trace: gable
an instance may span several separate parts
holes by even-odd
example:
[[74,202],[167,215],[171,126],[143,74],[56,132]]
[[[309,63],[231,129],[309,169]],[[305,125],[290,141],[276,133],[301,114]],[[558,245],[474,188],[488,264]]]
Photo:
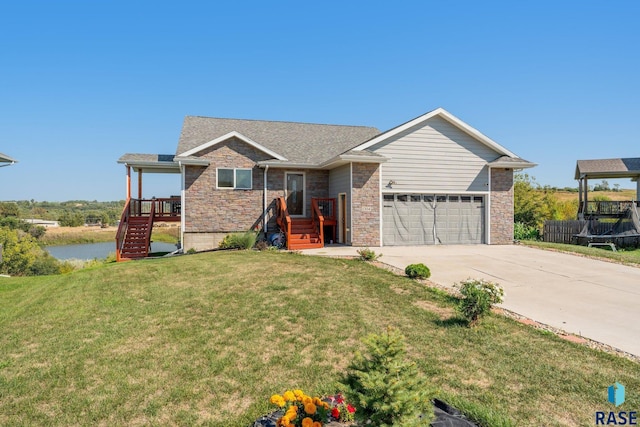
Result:
[[445,120],[471,137],[502,155],[506,155],[510,157],[517,158],[515,154],[511,152],[461,120],[442,108],[438,108],[381,134],[358,146],[352,150],[359,151],[367,149],[395,136],[403,133],[409,130],[420,126],[433,118],[438,117]]
[[483,192],[488,190],[488,163],[501,156],[495,150],[440,116],[434,116],[411,127],[407,128],[384,139],[367,149],[390,159],[382,166],[383,182],[394,181],[393,189],[400,191],[464,191]]
[[261,145],[236,131],[233,131],[197,146],[178,155],[178,157],[186,157],[195,155],[217,145],[233,139],[237,139],[262,152],[274,158],[285,162],[287,159],[279,154]]

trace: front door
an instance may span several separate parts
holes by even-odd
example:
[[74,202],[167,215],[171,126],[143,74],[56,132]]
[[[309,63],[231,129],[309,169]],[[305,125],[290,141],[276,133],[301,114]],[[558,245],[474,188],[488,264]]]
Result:
[[289,215],[294,216],[305,216],[305,196],[304,191],[305,177],[303,172],[286,172],[285,176],[286,186],[286,192],[285,196]]
[[346,193],[340,193],[338,200],[338,213],[339,211],[338,220],[338,242],[344,244],[346,243]]

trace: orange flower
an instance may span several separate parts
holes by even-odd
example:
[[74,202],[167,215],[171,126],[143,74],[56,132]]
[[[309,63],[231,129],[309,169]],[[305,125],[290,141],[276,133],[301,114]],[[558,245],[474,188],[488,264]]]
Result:
[[322,427],[322,423],[318,421],[314,421],[316,422],[313,422],[312,427]]
[[307,414],[312,415],[316,413],[317,408],[315,404],[311,402],[309,402],[304,405],[304,409]]
[[286,401],[294,401],[297,399],[292,391],[286,391],[283,396]]
[[313,427],[313,421],[311,418],[307,417],[302,420],[302,427]]

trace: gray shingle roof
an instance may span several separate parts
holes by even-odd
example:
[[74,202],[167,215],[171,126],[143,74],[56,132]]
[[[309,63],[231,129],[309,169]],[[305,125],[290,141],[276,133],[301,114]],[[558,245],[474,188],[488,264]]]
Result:
[[173,154],[150,154],[130,153],[126,153],[118,159],[118,163],[148,162],[148,163],[173,162],[174,156]]
[[11,163],[16,162],[18,161],[2,153],[0,153],[0,162],[7,163]]
[[575,179],[579,179],[582,174],[592,178],[623,177],[632,177],[640,175],[640,158],[615,158],[611,159],[577,160]]
[[234,131],[239,133],[270,150],[284,157],[291,163],[317,165],[348,150],[370,139],[379,133],[378,129],[371,127],[316,124],[271,121],[229,119],[187,116],[184,122],[176,153],[178,155]]

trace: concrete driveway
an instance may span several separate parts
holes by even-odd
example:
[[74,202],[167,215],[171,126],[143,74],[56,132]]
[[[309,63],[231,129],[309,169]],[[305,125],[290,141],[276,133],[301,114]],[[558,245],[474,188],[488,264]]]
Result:
[[[515,245],[496,246],[480,245],[453,245],[448,246],[423,246],[371,248],[384,256],[379,261],[404,269],[409,264],[422,262],[430,268],[433,282],[448,287],[467,278],[482,278],[500,283],[506,291],[506,299],[502,307],[542,323],[607,344],[640,357],[640,269],[587,258]],[[355,255],[358,248],[341,246],[302,251],[307,254],[331,256]]]

